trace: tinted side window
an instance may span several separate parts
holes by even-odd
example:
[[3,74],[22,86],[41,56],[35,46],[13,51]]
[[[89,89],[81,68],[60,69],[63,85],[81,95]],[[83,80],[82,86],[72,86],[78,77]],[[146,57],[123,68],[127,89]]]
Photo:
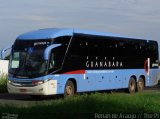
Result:
[[53,48],[50,55],[49,68],[50,73],[51,72],[60,68],[61,68],[64,58],[64,52],[65,54],[64,48],[60,46],[61,47],[58,47],[54,49]]
[[52,49],[50,56],[49,67],[49,71],[50,73],[60,68],[61,68],[62,65],[64,60],[68,45],[69,45],[70,39],[72,37],[68,36],[62,36],[64,37],[59,37],[54,39],[53,42],[53,44],[62,44],[62,45],[56,48]]
[[103,37],[97,36],[91,36],[93,37],[89,37],[90,42],[89,43],[89,55],[92,56],[105,56],[104,51],[104,47],[105,39]]
[[103,37],[91,35],[87,35],[79,34],[80,35],[76,35],[73,40],[72,44],[72,48],[71,49],[72,55],[85,56],[104,56],[104,45],[105,41],[104,43],[105,39]]
[[126,42],[125,41],[115,37],[106,37],[104,45],[104,54],[109,57],[121,57],[119,56],[124,57],[126,54],[126,49],[125,51],[126,46]]
[[149,57],[150,57],[156,60],[158,59],[158,45],[156,41],[149,41],[148,51]]
[[70,51],[72,55],[81,56],[87,56],[89,53],[89,39],[83,36],[77,35],[73,37],[71,45],[71,51]]

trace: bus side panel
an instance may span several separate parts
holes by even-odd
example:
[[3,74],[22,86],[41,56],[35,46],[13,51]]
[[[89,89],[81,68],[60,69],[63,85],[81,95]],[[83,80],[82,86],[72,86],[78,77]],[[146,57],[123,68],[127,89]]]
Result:
[[150,78],[148,82],[149,84],[147,85],[152,86],[153,86],[157,84],[160,77],[160,73],[159,69],[150,69]]
[[57,86],[57,94],[63,94],[64,92],[65,86],[68,80],[74,79],[76,82],[77,88],[77,92],[89,91],[91,88],[90,82],[89,84],[85,79],[84,81],[84,76],[86,75],[80,74],[61,74],[63,75],[58,75],[54,78],[58,81]]
[[145,81],[146,86],[151,86],[156,84],[158,77],[158,69],[151,69],[150,77],[147,75],[144,69],[123,69],[121,70],[86,70],[86,73],[84,74],[65,74],[57,76],[54,77],[56,78],[53,78],[57,80],[57,94],[63,94],[67,80],[71,79],[75,79],[77,84],[77,92],[84,92],[93,91],[106,90],[117,89],[121,89],[128,88],[129,80],[131,76],[135,76],[136,78],[137,83],[138,81],[140,76],[143,75],[145,76]]
[[143,75],[147,78],[147,76],[144,70],[145,69],[122,69],[120,70],[88,70],[86,76],[89,76],[86,78],[88,78],[92,81],[92,85],[93,85],[91,88],[93,87],[93,89],[91,89],[91,91],[102,90],[119,89],[128,88],[129,81],[131,76],[135,76],[136,77],[136,81],[138,81],[140,76]]
[[95,91],[96,89],[96,84],[97,86],[96,82],[95,84],[97,77],[96,75],[85,73],[87,74],[83,74],[81,78],[76,79],[77,81],[77,92],[82,92]]
[[115,89],[122,88],[123,74],[123,72],[120,72],[116,70],[88,70],[87,73],[88,76],[89,74],[92,76],[88,77],[92,79],[90,80],[93,80],[94,84],[93,84],[94,86],[92,90],[104,90]]
[[111,89],[117,89],[124,88],[122,86],[125,79],[124,78],[124,74],[123,70],[114,70],[114,72],[110,74],[111,76],[110,75],[110,80],[112,83],[111,82],[112,86],[111,84]]
[[132,76],[135,76],[136,78],[136,82],[138,82],[140,76],[142,75],[146,76],[144,77],[147,78],[147,76],[144,70],[145,69],[126,69],[128,70],[124,70],[123,72],[125,80],[124,79],[122,87],[124,88],[128,88],[129,81]]
[[134,75],[135,77],[136,75],[136,80],[138,83],[138,81],[141,75],[142,77],[142,74],[145,78],[145,86],[152,86],[157,84],[158,82],[158,75],[159,69],[150,69],[149,77],[147,74],[144,69],[129,69],[131,70],[127,69],[129,70],[124,70],[124,73],[123,73],[125,77],[125,80],[123,82],[123,86],[121,87],[127,88],[128,86],[129,81],[130,77]]

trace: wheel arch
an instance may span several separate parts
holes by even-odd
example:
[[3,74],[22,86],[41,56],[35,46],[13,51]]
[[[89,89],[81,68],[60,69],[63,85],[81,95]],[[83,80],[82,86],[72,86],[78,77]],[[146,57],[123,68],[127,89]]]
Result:
[[75,78],[70,78],[66,81],[72,81],[75,87],[75,92],[77,92],[77,83]]
[[134,79],[137,83],[137,79],[136,75],[133,75],[129,78],[134,78]]

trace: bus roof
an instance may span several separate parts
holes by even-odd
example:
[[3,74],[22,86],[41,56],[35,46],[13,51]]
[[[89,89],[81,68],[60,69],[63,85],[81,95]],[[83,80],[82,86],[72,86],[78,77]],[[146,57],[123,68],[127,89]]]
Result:
[[[27,40],[46,39],[54,38],[62,36],[71,36],[75,33],[86,34],[94,35],[107,36],[121,37],[125,37],[123,36],[110,33],[100,32],[99,32],[87,30],[74,29],[70,28],[48,28],[46,29],[42,29],[25,33],[17,37],[18,40]],[[126,36],[125,38],[127,38]]]

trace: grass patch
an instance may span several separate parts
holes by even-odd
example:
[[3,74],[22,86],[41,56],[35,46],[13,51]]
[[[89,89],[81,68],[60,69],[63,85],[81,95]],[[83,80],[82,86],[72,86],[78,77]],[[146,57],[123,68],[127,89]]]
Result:
[[77,119],[84,118],[93,118],[95,117],[95,113],[111,114],[116,113],[116,114],[125,113],[132,113],[130,114],[137,113],[160,113],[160,93],[156,93],[150,92],[152,93],[137,93],[133,95],[128,94],[124,93],[107,94],[105,93],[98,93],[79,95],[69,98],[62,99],[64,98],[62,98],[54,100],[48,100],[36,101],[31,105],[22,104],[18,105],[11,105],[13,106],[7,105],[0,105],[0,112],[3,113],[18,114],[19,118],[26,119],[31,118],[29,119],[40,118],[38,119],[47,118],[79,118]]
[[7,76],[6,75],[2,75],[1,77],[0,75],[0,93],[6,93],[7,91]]

